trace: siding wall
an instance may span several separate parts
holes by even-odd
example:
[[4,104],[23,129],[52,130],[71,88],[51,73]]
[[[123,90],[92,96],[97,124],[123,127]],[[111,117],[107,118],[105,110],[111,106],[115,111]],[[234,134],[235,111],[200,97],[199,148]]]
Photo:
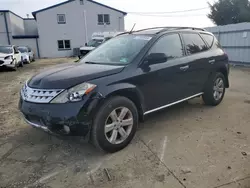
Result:
[[[121,13],[99,5],[86,1],[84,1],[84,5],[80,5],[80,1],[76,0],[62,5],[57,7],[52,8],[38,13],[36,15],[39,37],[40,53],[41,57],[64,57],[73,55],[73,48],[78,48],[83,45],[88,41],[91,37],[93,32],[112,31],[124,31],[124,15]],[[71,40],[71,50],[62,51],[58,51],[57,40]],[[110,25],[104,26],[97,23],[97,14],[110,14]],[[66,14],[66,24],[57,24],[57,14]],[[86,32],[84,14],[85,10],[86,12],[87,37],[88,37],[87,41],[85,39],[85,30]]]
[[11,41],[12,36],[11,32],[12,30],[10,22],[10,19],[9,12],[0,12],[0,44],[5,45],[9,44],[8,43],[8,40],[6,27],[5,22],[5,16],[3,15],[6,15],[6,19],[8,24],[8,28],[10,41]]
[[250,64],[250,23],[241,23],[239,24],[235,24],[223,26],[219,26],[210,28],[206,28],[206,29],[214,34],[217,38],[227,53],[229,57],[229,60],[233,63]]
[[24,20],[22,18],[15,15],[10,12],[9,11],[9,16],[10,20],[9,22],[11,26],[11,29],[12,35],[24,35],[25,33],[24,24]]
[[4,15],[5,13],[4,12],[0,12],[0,44],[5,45],[3,44],[8,44],[6,29]]
[[37,24],[35,19],[24,19],[24,25],[25,31],[25,35],[38,35],[38,33]]

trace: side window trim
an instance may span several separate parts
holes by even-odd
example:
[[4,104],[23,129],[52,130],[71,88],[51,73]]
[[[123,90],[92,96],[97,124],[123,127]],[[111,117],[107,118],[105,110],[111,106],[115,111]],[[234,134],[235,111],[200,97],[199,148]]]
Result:
[[[200,35],[200,33],[192,32],[190,32],[184,31],[180,33],[181,35],[181,37],[183,40],[184,47],[186,56],[189,57],[187,56],[191,56],[206,52],[207,51],[208,51],[209,48],[208,48],[207,44],[204,40]],[[198,52],[194,54],[188,54],[186,47],[186,45],[182,35],[183,33],[187,33],[198,34],[201,38],[204,43],[208,49],[207,50]]]
[[185,43],[182,35],[182,32],[177,33],[179,34],[181,40],[183,52],[185,54],[182,56],[188,56]]

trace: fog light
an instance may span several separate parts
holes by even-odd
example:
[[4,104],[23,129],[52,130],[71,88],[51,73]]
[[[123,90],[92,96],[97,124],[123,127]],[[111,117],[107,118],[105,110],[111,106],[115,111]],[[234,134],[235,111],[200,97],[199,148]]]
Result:
[[69,126],[64,125],[64,130],[68,135],[70,133],[70,129]]

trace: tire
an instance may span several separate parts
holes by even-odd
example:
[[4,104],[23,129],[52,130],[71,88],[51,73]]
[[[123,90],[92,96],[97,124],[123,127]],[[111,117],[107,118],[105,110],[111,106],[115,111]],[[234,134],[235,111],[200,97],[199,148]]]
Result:
[[[208,81],[204,90],[204,93],[202,97],[204,102],[206,105],[215,106],[219,105],[223,99],[225,94],[225,86],[226,82],[225,81],[225,77],[221,72],[217,72],[211,76]],[[221,83],[222,80],[222,86],[219,87],[219,82]],[[217,91],[217,94],[214,93]],[[219,94],[218,92],[219,90]]]
[[[91,133],[91,140],[95,147],[101,150],[106,152],[113,153],[123,149],[130,143],[134,136],[136,132],[138,124],[138,113],[137,109],[135,105],[132,101],[127,98],[119,96],[117,96],[108,99],[99,109],[95,117]],[[128,125],[126,126],[122,125],[122,121],[120,121],[120,125],[116,121],[115,128],[108,132],[107,124],[114,124],[112,115],[115,110],[118,118],[119,118],[122,110],[128,110],[123,119],[123,122],[127,120],[128,123],[132,122],[132,125]],[[115,130],[117,134],[117,139],[116,143],[112,143],[111,138]],[[122,137],[121,133],[121,128],[125,131],[127,136]],[[104,132],[107,131],[107,133]]]
[[21,67],[25,66],[24,65],[23,61],[21,61],[19,65]]

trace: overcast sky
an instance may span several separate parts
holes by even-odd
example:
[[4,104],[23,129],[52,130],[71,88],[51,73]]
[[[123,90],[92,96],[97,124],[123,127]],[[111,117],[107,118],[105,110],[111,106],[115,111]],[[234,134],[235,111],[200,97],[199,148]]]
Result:
[[[121,10],[126,12],[130,12],[125,18],[125,27],[127,30],[131,29],[134,23],[136,23],[136,29],[148,27],[161,26],[183,26],[204,27],[213,26],[213,24],[206,16],[209,12],[208,6],[207,2],[214,2],[214,0],[96,0],[96,1]],[[26,13],[31,15],[31,12],[65,1],[66,0],[0,0],[0,10],[4,9],[8,9],[12,11],[21,16],[26,17]],[[167,12],[187,10],[194,9],[198,9],[203,8],[202,10],[196,11],[187,12],[171,14],[156,14],[162,12]],[[137,14],[132,12],[156,12],[155,14],[148,16]]]

